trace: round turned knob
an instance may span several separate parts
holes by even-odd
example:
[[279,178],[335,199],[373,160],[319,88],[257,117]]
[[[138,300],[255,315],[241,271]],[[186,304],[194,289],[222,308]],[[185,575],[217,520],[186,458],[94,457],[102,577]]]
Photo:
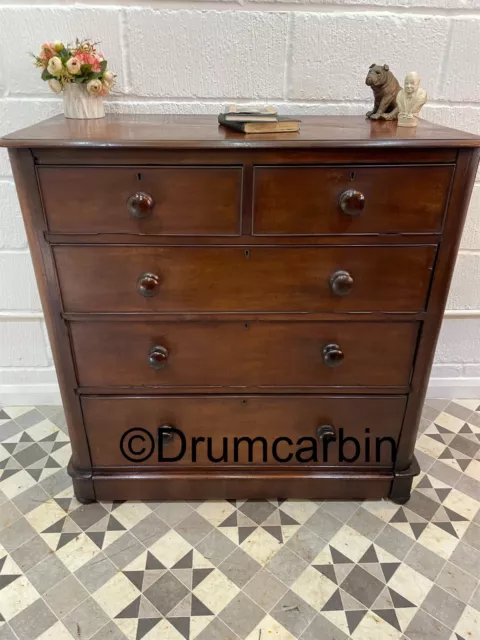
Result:
[[351,291],[353,286],[353,279],[349,272],[344,270],[338,270],[331,275],[330,280],[330,286],[333,293],[338,296],[344,296],[348,295]]
[[327,425],[322,425],[317,428],[317,436],[318,440],[322,440],[331,439],[336,440],[336,431],[334,426],[329,424],[325,424]]
[[128,198],[126,206],[129,214],[134,218],[141,219],[148,217],[153,212],[154,202],[152,196],[144,192],[137,192]]
[[148,355],[148,362],[151,367],[156,370],[164,369],[167,365],[168,356],[169,356],[168,350],[164,346],[157,345],[152,347]]
[[337,344],[329,344],[324,347],[322,352],[323,358],[324,363],[328,366],[333,368],[339,366],[342,362],[344,358],[344,353]]
[[361,213],[364,208],[365,204],[365,198],[363,194],[356,190],[350,189],[343,192],[340,197],[339,204],[341,209],[345,214],[350,215],[357,215]]
[[163,444],[167,445],[172,443],[174,439],[174,434],[173,427],[170,425],[166,424],[159,427],[159,435],[161,436]]
[[158,293],[160,285],[160,278],[156,274],[150,273],[144,273],[138,278],[137,283],[137,290],[142,296],[147,297],[153,297]]

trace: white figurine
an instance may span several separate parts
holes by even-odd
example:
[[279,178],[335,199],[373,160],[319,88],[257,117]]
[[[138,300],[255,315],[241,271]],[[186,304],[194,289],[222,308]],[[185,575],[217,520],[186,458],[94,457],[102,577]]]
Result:
[[404,88],[399,91],[396,98],[396,108],[391,112],[380,117],[389,120],[398,119],[398,126],[405,127],[415,127],[418,123],[418,116],[421,109],[427,101],[427,94],[425,90],[419,87],[420,82],[420,78],[417,72],[410,72],[405,75]]
[[420,78],[417,72],[410,72],[406,74],[404,85],[404,89],[400,90],[397,96],[398,120],[398,126],[407,127],[413,127],[417,126],[419,113],[421,109],[427,101],[427,94],[425,89],[419,87]]

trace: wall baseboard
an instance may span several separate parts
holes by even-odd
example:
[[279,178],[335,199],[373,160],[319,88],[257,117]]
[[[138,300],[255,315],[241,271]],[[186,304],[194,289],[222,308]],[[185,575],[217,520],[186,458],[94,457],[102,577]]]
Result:
[[58,384],[52,383],[44,384],[20,385],[0,384],[0,406],[28,406],[61,405],[62,403]]
[[444,398],[448,399],[459,398],[469,399],[480,398],[480,377],[455,377],[435,378],[431,377],[427,392],[427,398]]

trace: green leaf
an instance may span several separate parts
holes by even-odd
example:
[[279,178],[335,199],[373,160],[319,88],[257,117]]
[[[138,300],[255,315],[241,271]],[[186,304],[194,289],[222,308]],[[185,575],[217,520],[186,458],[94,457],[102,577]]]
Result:
[[91,80],[100,78],[102,74],[102,72],[93,72],[89,74],[88,78],[89,82]]
[[107,69],[108,62],[105,60],[103,60],[100,65],[101,69],[101,73],[104,73]]
[[42,80],[46,81],[51,79],[55,77],[46,70],[48,69],[44,69],[41,76]]
[[81,64],[81,69],[80,71],[82,75],[90,73],[92,69],[92,65],[90,64],[83,64],[82,66]]

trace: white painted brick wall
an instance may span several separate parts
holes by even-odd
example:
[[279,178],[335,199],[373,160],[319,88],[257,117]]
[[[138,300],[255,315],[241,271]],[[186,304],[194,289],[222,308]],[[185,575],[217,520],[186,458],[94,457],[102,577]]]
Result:
[[364,81],[371,63],[387,64],[401,77],[405,70],[416,69],[428,82],[429,93],[434,97],[440,80],[441,68],[449,27],[449,20],[443,17],[374,13],[352,14],[297,13],[293,15],[292,46],[292,60],[289,75],[290,81],[289,98],[300,100],[361,100],[370,95]]
[[[25,52],[36,51],[45,39],[87,37],[101,41],[104,51],[118,75],[116,91],[108,104],[109,111],[131,113],[217,113],[226,102],[272,102],[285,114],[363,114],[371,104],[371,91],[363,82],[371,62],[387,62],[400,80],[406,70],[419,69],[430,99],[422,115],[435,122],[480,134],[480,0],[181,0],[83,0],[82,5],[65,0],[0,0],[0,135],[61,112],[63,104],[43,84]],[[56,379],[12,179],[7,153],[0,149],[0,404],[3,389],[26,389],[26,402],[32,389],[54,389]],[[480,380],[480,183],[475,188],[448,304],[451,313],[444,320],[433,372],[434,378]]]
[[462,250],[458,256],[457,261],[447,305],[447,309],[456,310],[466,309],[467,310],[476,310],[480,309],[480,253],[477,251],[473,252]]
[[51,364],[48,359],[43,330],[41,322],[23,321],[15,321],[2,322],[2,330],[0,333],[0,352],[2,355],[2,367],[14,367],[21,368],[26,366],[33,367],[47,367]]
[[478,102],[480,98],[480,84],[478,80],[480,73],[480,60],[478,55],[471,55],[477,50],[480,39],[480,17],[472,16],[468,18],[458,18],[451,21],[451,35],[443,72],[443,82],[439,94],[442,99],[456,101],[471,101]]
[[436,355],[436,362],[443,365],[455,363],[462,365],[465,363],[480,364],[480,350],[472,350],[472,345],[478,343],[480,332],[480,318],[465,319],[461,321],[457,319],[450,319],[446,318],[443,323]]
[[35,280],[30,254],[26,251],[17,252],[17,251],[0,251],[0,310],[11,311],[37,311],[41,310],[41,305]]
[[13,180],[0,180],[0,249],[26,249],[27,245],[25,230]]
[[[461,242],[461,249],[466,250],[477,251],[480,247],[480,185],[476,184],[474,187],[471,199],[469,214],[465,224]],[[476,285],[480,287],[479,283]]]
[[[130,51],[135,51],[136,65],[132,68],[131,91],[139,96],[160,97],[232,98],[277,99],[283,97],[288,17],[288,13],[273,13],[234,11],[222,12],[178,11],[139,9],[127,10],[127,41]],[[155,64],[151,64],[153,48]]]

